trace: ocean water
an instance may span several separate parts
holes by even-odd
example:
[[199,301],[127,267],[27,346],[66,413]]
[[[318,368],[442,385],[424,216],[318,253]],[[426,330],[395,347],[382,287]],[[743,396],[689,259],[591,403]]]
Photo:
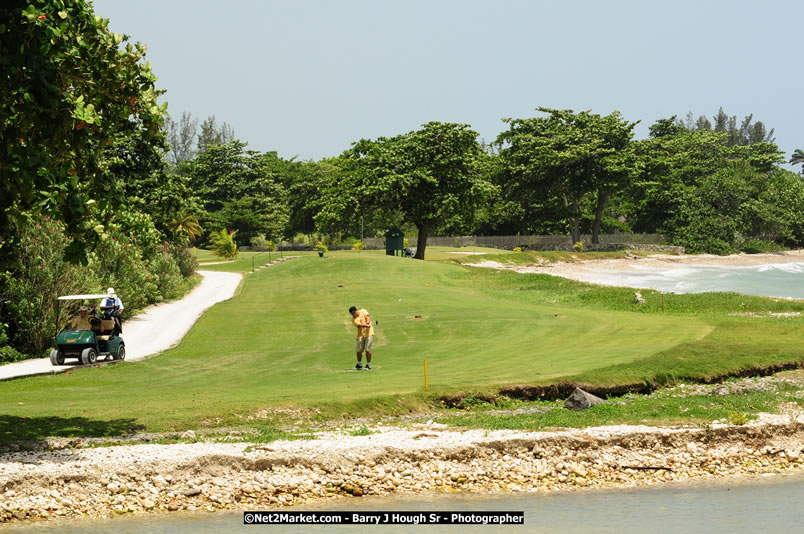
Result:
[[576,279],[597,284],[652,289],[666,293],[734,292],[751,295],[800,299],[804,299],[804,262],[750,266],[733,266],[687,265],[669,268],[658,268],[635,265],[632,271],[619,271],[600,269],[579,273]]
[[45,523],[12,526],[11,531],[30,534],[134,534],[149,534],[261,532],[305,534],[367,532],[425,533],[508,532],[571,534],[629,533],[676,534],[724,533],[751,534],[762,532],[803,532],[804,475],[793,475],[710,483],[682,483],[654,488],[597,490],[548,494],[538,493],[495,495],[433,495],[427,496],[344,499],[317,506],[291,507],[283,511],[331,511],[375,513],[400,511],[433,512],[524,512],[524,525],[442,525],[426,524],[386,525],[314,525],[244,524],[244,512],[186,513],[139,515],[106,520],[58,520]]

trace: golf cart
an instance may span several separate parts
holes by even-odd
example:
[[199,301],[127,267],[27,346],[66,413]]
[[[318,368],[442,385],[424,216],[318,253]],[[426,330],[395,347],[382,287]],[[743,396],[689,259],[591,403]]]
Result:
[[[88,312],[89,330],[83,329],[74,330],[68,329],[64,330],[59,333],[55,342],[55,348],[51,350],[50,357],[52,365],[63,365],[66,358],[77,358],[82,364],[86,365],[95,363],[99,357],[103,355],[106,359],[125,360],[125,344],[123,339],[117,332],[113,315],[116,310],[110,310],[112,317],[102,312],[96,304],[92,304]],[[108,296],[104,294],[90,294],[88,295],[71,295],[58,297],[59,301],[104,299]]]

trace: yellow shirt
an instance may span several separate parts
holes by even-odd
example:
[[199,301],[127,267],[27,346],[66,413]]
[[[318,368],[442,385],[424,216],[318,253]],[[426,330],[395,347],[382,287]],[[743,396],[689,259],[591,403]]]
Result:
[[357,339],[373,336],[374,332],[369,313],[366,309],[359,309],[357,317],[353,318],[353,323],[357,328]]
[[91,325],[89,321],[88,317],[82,317],[79,315],[72,320],[71,327],[74,330],[91,330]]

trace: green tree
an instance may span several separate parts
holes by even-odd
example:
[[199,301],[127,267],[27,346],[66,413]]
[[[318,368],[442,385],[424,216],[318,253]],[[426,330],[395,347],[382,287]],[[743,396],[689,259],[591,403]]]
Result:
[[561,199],[565,216],[569,219],[573,243],[580,240],[580,227],[584,197],[594,195],[593,242],[597,242],[604,209],[611,195],[628,184],[631,179],[636,163],[636,157],[630,146],[635,124],[624,121],[618,111],[604,117],[586,111],[576,113],[571,110],[557,110],[541,107],[537,109],[548,116],[525,119],[504,119],[510,128],[497,138],[507,183],[510,187],[509,194],[531,202],[534,194],[542,197]]
[[640,173],[620,200],[620,211],[625,215],[632,230],[636,232],[655,233],[667,233],[671,231],[670,222],[676,215],[689,189],[693,189],[700,180],[721,168],[729,157],[724,134],[706,130],[689,131],[685,129],[676,134],[653,137],[635,142],[635,151],[641,162]]
[[306,161],[302,162],[294,161],[287,162],[280,178],[285,191],[285,197],[288,208],[289,216],[286,235],[292,236],[298,233],[310,235],[316,230],[315,216],[324,208],[326,191],[335,180],[338,169],[336,159],[332,158],[318,162]]
[[[477,140],[478,134],[467,125],[449,123],[429,122],[420,129],[391,138],[358,141],[343,157],[344,174],[339,186],[340,191],[328,197],[328,212],[346,214],[351,220],[359,222],[359,215],[374,209],[389,211],[399,210],[406,222],[414,224],[418,231],[416,258],[424,260],[427,240],[432,228],[456,215],[467,220],[472,218],[479,203],[491,193],[493,186],[484,179],[479,163],[483,152]],[[357,203],[360,211],[351,211],[352,203]]]
[[225,122],[219,126],[216,123],[216,119],[213,114],[202,122],[200,131],[197,138],[197,153],[203,153],[210,145],[220,145],[229,143],[235,140],[234,132],[231,126]]
[[166,107],[157,104],[156,78],[145,58],[145,46],[127,43],[127,37],[110,32],[107,20],[95,16],[91,6],[83,0],[10,0],[0,5],[0,62],[3,74],[0,78],[0,197],[0,257],[5,264],[13,255],[15,228],[22,225],[21,214],[27,210],[50,215],[65,222],[67,234],[72,238],[64,253],[72,261],[86,262],[86,247],[98,243],[98,234],[91,222],[93,203],[103,208],[115,202],[117,189],[109,184],[101,153],[120,129],[132,122],[149,136],[158,133]]
[[804,174],[804,151],[801,149],[796,149],[793,153],[789,162],[790,164],[794,165],[803,164],[802,168],[801,173]]
[[765,173],[753,196],[742,204],[739,211],[740,231],[745,235],[778,242],[789,247],[804,247],[804,177],[784,169],[775,169],[769,176]]
[[[658,138],[660,137],[677,135],[685,129],[684,122],[678,121],[675,115],[669,118],[659,119],[654,124],[649,127],[649,133],[651,138]],[[688,117],[688,121],[691,121],[691,112]],[[695,129],[690,127],[689,129]]]
[[767,131],[766,127],[762,121],[753,122],[753,113],[746,116],[737,127],[737,116],[728,116],[721,107],[718,112],[713,118],[714,123],[710,122],[703,114],[694,121],[692,112],[688,113],[686,120],[679,120],[676,124],[690,131],[705,130],[713,130],[717,132],[725,133],[728,146],[747,146],[756,143],[773,143],[775,140],[773,136],[774,129]]
[[[775,166],[784,161],[782,154],[774,143],[759,142],[748,145],[729,145],[728,133],[709,130],[689,130],[682,127],[678,132],[655,136],[653,132],[663,132],[673,118],[660,120],[651,129],[652,137],[635,143],[636,153],[640,160],[641,175],[620,198],[618,207],[628,215],[628,222],[635,231],[669,234],[674,243],[685,246],[691,252],[731,253],[740,243],[739,234],[789,242],[793,234],[790,216],[795,210],[789,201],[796,196],[788,191],[782,194],[769,194],[780,181],[771,179],[778,171]],[[773,207],[771,198],[779,203]]]
[[727,162],[722,168],[704,178],[693,188],[686,189],[671,225],[674,243],[685,246],[690,252],[731,253],[740,243],[738,235],[754,237],[769,241],[792,243],[796,240],[796,221],[801,212],[800,204],[804,190],[787,180],[782,170],[770,173],[757,169],[744,159]]
[[147,136],[132,123],[115,135],[113,141],[104,151],[106,166],[105,172],[108,182],[121,190],[119,204],[110,210],[106,210],[98,215],[101,223],[105,225],[113,212],[125,209],[141,212],[149,215],[165,240],[176,240],[174,220],[178,213],[196,213],[200,211],[193,195],[188,186],[188,178],[176,169],[168,169],[163,157],[167,147],[163,133]]
[[203,219],[203,226],[232,228],[240,231],[237,238],[247,245],[251,237],[268,234],[269,239],[279,240],[287,224],[288,214],[277,174],[282,166],[275,153],[261,154],[255,151],[247,151],[244,143],[236,140],[229,143],[210,145],[193,160],[179,169],[187,174],[190,185],[206,215]]

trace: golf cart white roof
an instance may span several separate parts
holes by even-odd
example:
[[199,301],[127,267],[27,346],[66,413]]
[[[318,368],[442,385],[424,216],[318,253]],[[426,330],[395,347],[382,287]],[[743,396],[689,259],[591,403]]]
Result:
[[105,298],[109,295],[105,294],[87,294],[83,295],[73,295],[61,296],[56,299],[58,300],[85,300],[99,298]]

